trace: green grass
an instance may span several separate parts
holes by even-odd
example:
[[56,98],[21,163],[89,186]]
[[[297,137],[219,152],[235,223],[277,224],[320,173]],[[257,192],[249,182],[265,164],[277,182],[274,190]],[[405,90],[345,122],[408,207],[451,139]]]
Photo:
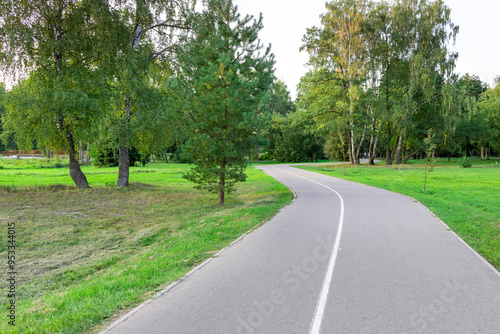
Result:
[[[3,290],[0,298],[1,312],[0,333],[96,333],[124,312],[139,304],[161,290],[243,234],[268,220],[293,198],[287,188],[262,172],[250,166],[247,170],[249,181],[238,185],[236,192],[226,197],[226,205],[221,208],[215,206],[217,196],[193,189],[192,183],[182,179],[182,174],[189,169],[189,165],[157,163],[131,169],[131,186],[126,189],[115,188],[117,168],[82,167],[92,188],[84,190],[75,190],[66,167],[56,168],[54,162],[4,160],[0,159],[0,217],[2,228],[0,234],[0,255],[6,267],[7,247],[7,223],[16,223],[17,319],[15,328],[8,325],[6,319],[7,296]],[[6,282],[6,270],[2,270],[1,282]]]
[[339,165],[333,165],[317,167],[307,166],[301,166],[300,168],[401,193],[416,199],[431,210],[462,238],[500,271],[500,163],[496,164],[500,160],[493,160],[482,162],[474,159],[472,168],[457,168],[457,158],[449,162],[445,159],[440,159],[429,174],[427,179],[426,194],[423,193],[425,168],[424,161],[412,161],[410,165],[387,166],[381,164],[376,166],[363,165],[358,167],[347,166],[345,177],[343,166]]

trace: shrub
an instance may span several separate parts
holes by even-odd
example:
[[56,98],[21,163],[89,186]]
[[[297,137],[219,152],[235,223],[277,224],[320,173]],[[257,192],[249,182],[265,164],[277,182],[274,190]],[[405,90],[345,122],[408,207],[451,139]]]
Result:
[[259,159],[262,161],[266,161],[273,160],[274,156],[269,152],[265,152],[259,155]]
[[467,156],[463,156],[465,157],[459,159],[458,163],[459,167],[466,168],[470,168],[472,165],[470,158],[467,157]]

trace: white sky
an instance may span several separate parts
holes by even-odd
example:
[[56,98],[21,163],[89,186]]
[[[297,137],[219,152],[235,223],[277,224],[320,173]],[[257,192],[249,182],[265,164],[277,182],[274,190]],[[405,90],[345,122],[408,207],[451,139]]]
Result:
[[[305,65],[308,60],[307,52],[298,52],[307,28],[320,25],[319,15],[326,11],[325,6],[325,0],[234,0],[241,14],[250,14],[256,17],[262,12],[263,16],[264,29],[261,31],[260,38],[265,45],[272,44],[272,51],[276,57],[276,76],[286,83],[294,99],[296,96],[296,85],[307,70]],[[500,76],[500,40],[498,36],[499,30],[500,0],[445,0],[446,4],[452,9],[452,21],[461,28],[457,38],[457,42],[454,49],[460,54],[457,63],[456,73],[478,75],[482,80],[492,86],[496,76]]]

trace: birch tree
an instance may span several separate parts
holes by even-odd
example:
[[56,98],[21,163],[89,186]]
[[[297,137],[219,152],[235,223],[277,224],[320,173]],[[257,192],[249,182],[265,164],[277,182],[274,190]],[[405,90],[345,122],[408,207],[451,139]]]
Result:
[[311,56],[309,64],[313,67],[315,71],[322,70],[324,74],[328,74],[334,76],[326,80],[336,80],[343,88],[345,101],[343,110],[336,108],[342,115],[347,125],[349,159],[352,164],[357,164],[358,160],[356,156],[355,139],[356,114],[361,92],[360,85],[366,73],[365,58],[367,43],[363,29],[368,7],[366,0],[335,0],[326,4],[327,12],[321,19],[322,27],[309,29],[307,34],[304,38],[305,43],[302,49],[307,50]]
[[432,2],[427,0],[397,0],[392,8],[394,40],[394,48],[397,52],[399,70],[398,83],[398,89],[401,93],[398,102],[399,108],[397,108],[393,119],[398,125],[397,147],[393,163],[399,164],[402,160],[402,151],[408,123],[419,109],[424,105],[431,102],[442,95],[438,88],[440,79],[451,77],[457,55],[448,49],[449,42],[455,40],[458,29],[450,19],[451,10],[440,0]]
[[119,65],[116,72],[115,98],[113,102],[112,125],[119,148],[119,168],[117,186],[129,186],[129,161],[128,157],[129,149],[134,143],[134,139],[141,135],[138,131],[142,126],[144,122],[150,122],[155,113],[161,118],[159,105],[153,106],[157,100],[155,89],[150,77],[151,66],[162,62],[168,63],[173,60],[167,57],[176,50],[176,43],[180,34],[189,29],[189,25],[185,20],[188,12],[194,8],[195,0],[115,0],[115,6],[122,14],[122,20],[129,30],[125,34],[129,41],[129,45],[123,49],[117,60]]
[[63,149],[68,152],[70,174],[77,188],[87,188],[89,184],[79,165],[77,150],[79,141],[86,142],[96,136],[92,132],[100,117],[108,79],[105,64],[121,47],[119,18],[106,1],[96,0],[65,0],[43,1],[31,1],[2,1],[0,5],[0,66],[14,80],[18,79],[18,84],[8,96],[6,103],[7,113],[4,118],[5,127],[15,131],[19,147],[31,149],[35,142],[41,148]]

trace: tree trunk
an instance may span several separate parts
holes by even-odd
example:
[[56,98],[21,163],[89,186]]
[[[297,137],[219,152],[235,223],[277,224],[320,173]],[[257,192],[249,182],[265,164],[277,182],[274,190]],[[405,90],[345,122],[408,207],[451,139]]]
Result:
[[354,139],[354,132],[351,128],[351,130],[349,130],[349,147],[348,145],[349,151],[350,163],[354,165],[357,165],[355,150]]
[[[350,115],[349,122],[350,129],[349,134],[349,150],[350,160],[351,164],[357,165],[358,164],[357,157],[355,152],[354,133],[354,104],[353,89],[354,85],[352,76],[350,76],[349,81],[349,117]],[[349,59],[349,63],[348,68],[350,68],[351,67],[350,62],[350,57]]]
[[368,154],[369,164],[372,165],[374,164],[373,159],[374,161],[374,154],[373,150],[375,139],[374,140],[375,132],[375,127],[376,121],[374,117],[372,120],[372,131],[370,137],[369,147]]
[[[119,151],[119,169],[117,182],[117,186],[122,187],[127,187],[129,184],[129,163],[128,152],[129,150],[127,146],[128,144],[128,136],[123,136],[120,144]],[[130,45],[132,51],[135,51],[138,47],[140,43],[143,32],[142,28],[140,23],[136,23],[133,30]],[[131,117],[131,108],[132,100],[129,95],[125,100],[123,120],[124,126],[128,123]]]
[[82,165],[85,165],[85,161],[84,154],[83,146],[80,140],[79,145],[79,149],[80,161]]
[[[373,138],[373,134],[371,137],[369,155],[369,163],[370,165],[374,165],[374,161],[375,159],[377,146],[380,132],[380,128],[381,128],[382,123],[380,120],[379,126],[376,132],[376,136],[374,141]],[[375,123],[374,121],[372,128],[374,131],[375,129]]]
[[220,206],[224,205],[225,187],[225,169],[226,165],[225,162],[221,162],[220,167],[221,175],[220,173],[219,184],[218,201],[217,205]]
[[[352,152],[351,141],[349,137],[348,140],[348,155],[350,164],[354,164],[354,158],[352,154]],[[348,136],[350,137],[350,135]]]
[[122,187],[127,187],[129,184],[129,166],[128,147],[124,146],[120,146],[119,149],[119,168],[118,175],[117,186]]
[[426,186],[427,174],[428,166],[429,158],[427,153],[426,159],[425,170],[424,187],[424,195],[426,192]]
[[[65,133],[67,141],[69,154],[69,169],[70,175],[77,188],[82,189],[89,188],[89,185],[85,175],[81,170],[77,155],[76,147],[73,135],[66,127],[63,116],[59,116],[57,126],[59,132],[62,136]],[[54,52],[55,65],[56,77],[60,79],[61,72],[62,54],[58,51]],[[55,30],[55,38],[56,42],[61,40],[63,37],[62,28],[58,25],[56,25]]]
[[366,133],[366,127],[365,125],[364,129],[360,142],[358,148],[356,152],[355,161],[356,159],[356,164],[359,164],[359,156],[365,139]]
[[404,128],[404,126],[400,134],[397,147],[396,155],[394,160],[394,164],[400,164],[401,160],[402,148],[403,144]]
[[87,147],[86,151],[87,153],[85,157],[86,165],[90,165],[91,164],[90,157],[90,153],[89,155],[90,149],[90,145],[87,141]]
[[170,162],[168,160],[168,155],[167,151],[164,151],[165,164],[166,163]]
[[85,175],[81,170],[77,157],[77,153],[73,136],[71,133],[67,132],[66,137],[67,135],[69,154],[69,167],[70,175],[75,184],[77,188],[82,189],[89,188],[89,185]]
[[388,141],[386,149],[386,155],[385,164],[388,165],[392,165],[392,154],[390,146],[391,139],[391,135],[390,124],[391,123],[387,122],[387,139]]
[[[120,137],[119,148],[119,171],[117,183],[117,186],[122,187],[127,187],[129,184],[129,164],[130,166],[128,155],[129,151],[128,146],[128,137],[125,132],[123,132]],[[122,126],[127,127],[131,117],[131,104],[132,102],[130,96],[125,99],[124,113],[122,116]],[[122,130],[123,131],[127,130]]]

